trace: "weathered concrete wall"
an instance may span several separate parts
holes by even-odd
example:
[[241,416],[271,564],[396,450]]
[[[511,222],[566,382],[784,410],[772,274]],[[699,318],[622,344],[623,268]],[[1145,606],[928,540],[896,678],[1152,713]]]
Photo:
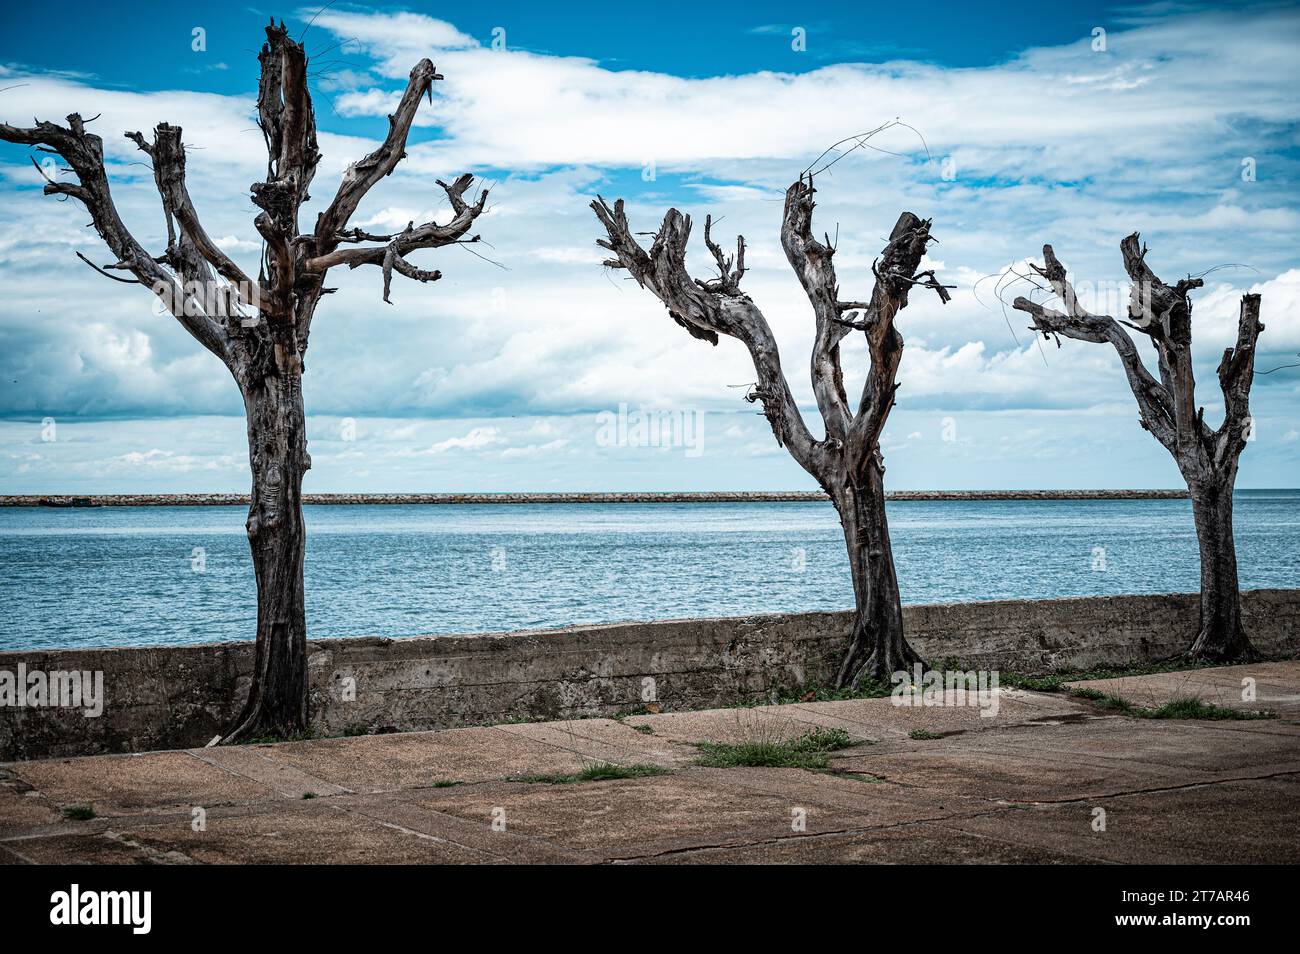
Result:
[[[311,641],[309,657],[313,728],[326,735],[341,734],[353,726],[375,731],[432,729],[539,717],[556,718],[614,714],[641,708],[646,678],[652,678],[657,699],[666,711],[724,705],[785,689],[829,682],[847,631],[847,613],[815,613],[621,624],[505,634]],[[253,646],[244,643],[187,647],[80,650],[0,654],[0,670],[103,670],[106,701],[103,716],[91,719],[72,709],[0,707],[0,760],[185,747],[204,744],[232,719],[246,692]],[[970,668],[1041,672],[1107,663],[1136,663],[1172,656],[1184,648],[1196,628],[1197,606],[1193,594],[927,605],[905,608],[905,624],[913,642],[932,663],[950,659]],[[1245,624],[1257,648],[1270,655],[1300,652],[1300,590],[1263,590],[1244,593]]]

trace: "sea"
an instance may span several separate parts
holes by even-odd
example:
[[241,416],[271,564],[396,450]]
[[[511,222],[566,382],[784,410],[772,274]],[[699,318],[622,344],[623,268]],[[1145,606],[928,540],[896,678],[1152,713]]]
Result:
[[[846,553],[837,515],[828,502],[640,503],[306,506],[309,539],[306,566],[308,631],[312,638],[435,635],[676,618],[845,609],[853,604]],[[193,644],[253,639],[256,619],[255,588],[241,505],[64,509],[0,507],[0,650]],[[1198,553],[1188,500],[891,501],[888,511],[901,594],[905,604],[1195,591],[1198,587]],[[1300,587],[1300,490],[1250,490],[1237,493],[1234,529],[1243,588]]]

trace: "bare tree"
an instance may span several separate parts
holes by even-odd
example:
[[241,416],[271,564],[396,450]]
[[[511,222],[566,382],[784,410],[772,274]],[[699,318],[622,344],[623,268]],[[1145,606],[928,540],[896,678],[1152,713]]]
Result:
[[[855,598],[855,615],[848,648],[837,676],[837,685],[857,685],[864,679],[880,679],[922,660],[904,637],[899,593],[886,518],[880,438],[895,399],[897,371],[904,343],[893,322],[915,284],[935,288],[946,302],[948,294],[931,272],[917,273],[930,236],[930,222],[907,212],[901,214],[879,259],[872,265],[876,280],[870,299],[864,302],[841,300],[833,259],[836,249],[828,237],[820,242],[812,234],[813,177],[803,176],[787,189],[781,234],[784,251],[811,303],[815,318],[815,338],[811,360],[812,387],[826,433],[819,441],[810,433],[784,375],[775,338],[763,313],[738,286],[745,271],[745,241],[739,236],[735,256],[726,256],[711,236],[711,217],[705,219],[704,241],[719,270],[719,277],[705,281],[690,277],[685,261],[692,220],[670,208],[647,252],[631,233],[621,199],[612,208],[600,197],[591,205],[609,235],[597,243],[615,254],[605,265],[625,270],[664,303],[674,321],[695,337],[717,345],[720,334],[736,338],[749,349],[757,379],[746,400],[760,402],[778,442],[827,492],[839,513],[847,545]],[[871,361],[856,412],[850,408],[840,364],[840,343],[855,329],[865,335]]]
[[[1125,266],[1132,283],[1126,321],[1090,313],[1081,306],[1064,268],[1049,245],[1043,246],[1044,266],[1031,265],[1065,306],[1064,314],[1019,296],[1013,306],[1031,316],[1037,332],[1099,343],[1109,342],[1117,351],[1138,406],[1140,423],[1170,452],[1188,486],[1199,545],[1201,573],[1199,630],[1187,653],[1195,659],[1226,660],[1253,656],[1254,650],[1242,627],[1235,546],[1232,527],[1233,492],[1239,461],[1253,426],[1248,407],[1257,339],[1264,326],[1259,322],[1260,295],[1248,294],[1241,299],[1236,346],[1225,350],[1217,371],[1225,407],[1223,423],[1215,430],[1204,422],[1204,408],[1196,405],[1192,347],[1190,290],[1203,286],[1203,279],[1188,277],[1171,287],[1162,282],[1145,262],[1147,250],[1135,232],[1120,243]],[[1148,371],[1124,325],[1150,337],[1157,355],[1159,379]]]
[[328,270],[336,265],[380,267],[387,302],[393,272],[422,283],[437,280],[441,273],[415,267],[406,257],[413,251],[478,240],[465,235],[484,208],[486,190],[471,202],[465,198],[473,177],[464,175],[443,187],[453,210],[449,223],[410,224],[401,232],[378,236],[347,225],[368,190],[393,171],[405,154],[407,136],[420,101],[441,77],[427,58],[415,65],[381,146],[348,167],[335,195],[308,232],[299,231],[299,217],[320,158],[304,48],[272,19],[261,54],[257,113],[269,156],[265,181],[252,184],[252,202],[261,210],[252,223],[265,243],[258,278],[254,283],[205,231],[188,191],[180,127],[160,123],[151,142],[138,132],[126,134],[150,159],[166,222],[167,246],[162,255],[151,255],[122,222],[111,196],[101,137],[88,132],[79,114],[69,115],[67,127],[39,120],[31,129],[0,124],[0,138],[62,156],[78,182],[47,180],[44,193],[75,198],[89,209],[93,225],[117,261],[98,270],[107,276],[149,288],[198,342],[225,363],[240,389],[246,410],[252,490],[247,529],[255,569],[258,599],[255,664],[249,698],[226,739],[295,734],[307,726],[306,635],[303,576],[305,530],[301,506],[301,483],[309,466],[301,379],[312,319],[321,297],[335,290],[324,285]]

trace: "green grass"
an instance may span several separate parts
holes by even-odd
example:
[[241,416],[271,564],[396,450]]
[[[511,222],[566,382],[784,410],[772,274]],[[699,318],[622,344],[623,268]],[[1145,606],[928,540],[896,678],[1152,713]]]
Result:
[[1240,721],[1277,718],[1277,713],[1270,710],[1248,710],[1229,708],[1206,702],[1195,697],[1177,697],[1156,708],[1139,708],[1135,710],[1142,718],[1163,719],[1231,720]]
[[1019,674],[1012,672],[1002,671],[999,675],[999,685],[1006,687],[1038,692],[1054,693],[1064,691],[1063,683],[1068,680],[1060,675],[1031,676]]
[[550,774],[516,777],[510,780],[522,782],[545,784],[570,784],[586,782],[648,777],[669,774],[669,770],[661,766],[642,763],[624,766],[610,763],[600,763],[588,767],[577,773],[571,774]]
[[876,776],[864,773],[844,772],[833,772],[827,773],[836,778],[845,778],[866,783],[883,783],[882,779]]
[[943,733],[937,733],[922,729],[914,729],[909,733],[909,737],[914,740],[934,740],[943,738]]
[[1277,713],[1270,710],[1247,710],[1230,708],[1207,702],[1192,696],[1177,697],[1157,707],[1140,706],[1122,698],[1106,694],[1092,688],[1078,688],[1069,690],[1073,696],[1090,701],[1097,707],[1137,718],[1152,719],[1229,721],[1244,721],[1277,718]]
[[1186,671],[1222,666],[1222,663],[1198,661],[1179,658],[1144,664],[1104,664],[1084,669],[1072,669],[1044,675],[1023,674],[1002,670],[999,675],[999,682],[1001,686],[1044,692],[1070,692],[1064,683]]
[[88,805],[74,805],[63,809],[63,814],[66,819],[76,821],[83,821],[95,818],[96,814],[92,806]]
[[823,685],[803,686],[777,688],[767,694],[749,698],[726,708],[753,708],[771,705],[782,705],[806,702],[820,702],[889,697],[894,689],[891,684],[879,682],[864,683],[859,689],[848,688],[835,688]]
[[698,765],[712,767],[788,767],[820,770],[828,767],[828,753],[851,747],[856,744],[844,730],[819,728],[792,739],[784,740],[761,740],[736,743],[704,742],[696,743],[702,755],[695,761]]
[[316,793],[310,791],[303,793],[302,798],[303,800],[314,799],[318,797]]
[[1137,708],[1125,699],[1107,694],[1095,689],[1086,687],[1068,689],[1067,692],[1074,697],[1084,699],[1093,703],[1096,707],[1104,710],[1113,711],[1128,715],[1139,715]]

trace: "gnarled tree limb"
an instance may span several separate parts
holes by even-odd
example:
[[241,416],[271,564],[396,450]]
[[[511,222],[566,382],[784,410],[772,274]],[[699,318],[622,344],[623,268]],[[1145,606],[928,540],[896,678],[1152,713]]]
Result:
[[1170,453],[1187,483],[1200,551],[1201,575],[1200,628],[1188,651],[1195,658],[1220,661],[1252,656],[1254,651],[1242,627],[1235,547],[1232,529],[1233,493],[1239,458],[1250,436],[1249,393],[1253,376],[1256,341],[1264,326],[1259,322],[1260,295],[1248,294],[1242,298],[1236,346],[1225,351],[1217,372],[1225,406],[1224,422],[1216,432],[1204,422],[1204,407],[1197,407],[1193,369],[1190,290],[1202,286],[1202,279],[1189,277],[1169,287],[1146,263],[1147,250],[1135,232],[1121,242],[1121,252],[1132,284],[1126,324],[1150,337],[1158,355],[1159,381],[1146,369],[1130,336],[1114,317],[1092,314],[1082,307],[1050,245],[1044,246],[1044,266],[1031,266],[1045,278],[1066,309],[1062,313],[1020,296],[1013,307],[1032,316],[1034,330],[1099,343],[1110,342],[1119,355],[1144,425]]
[[444,78],[437,73],[432,62],[426,58],[421,60],[410,72],[407,86],[394,114],[389,116],[389,129],[385,139],[377,149],[351,164],[345,172],[334,199],[318,218],[315,233],[321,255],[331,249],[338,233],[344,230],[361,201],[374,185],[392,172],[404,156],[407,138],[422,97],[427,96],[432,104],[432,83]]
[[749,349],[758,381],[747,397],[760,402],[777,439],[807,471],[817,477],[822,445],[812,440],[781,368],[779,349],[764,314],[738,287],[743,268],[743,237],[738,240],[737,269],[720,262],[721,278],[711,282],[694,281],[686,269],[685,258],[692,220],[675,209],[669,209],[647,252],[631,233],[622,200],[617,200],[612,207],[601,196],[590,204],[609,236],[597,243],[615,254],[605,265],[625,269],[642,287],[646,287],[667,307],[671,316],[694,336],[717,344],[719,334],[738,339]]
[[298,221],[320,159],[304,49],[282,23],[270,22],[261,52],[257,112],[267,149],[267,177],[250,188],[259,212],[253,224],[266,243],[256,285],[215,243],[201,223],[188,190],[181,128],[164,123],[155,128],[152,142],[139,133],[127,134],[150,159],[163,209],[168,248],[161,256],[151,256],[124,226],[112,201],[99,137],[87,133],[79,115],[69,115],[67,127],[41,121],[29,129],[0,124],[0,138],[62,155],[79,181],[62,183],[46,176],[45,193],[78,199],[90,210],[94,226],[118,261],[95,270],[118,281],[117,270],[150,287],[197,340],[224,361],[240,388],[246,413],[252,492],[247,529],[258,591],[256,646],[249,696],[226,740],[262,735],[290,736],[305,729],[307,716],[306,639],[304,592],[305,525],[301,506],[303,477],[310,467],[301,374],[310,324],[321,296],[333,290],[324,286],[325,272],[335,264],[375,264],[383,270],[385,301],[394,272],[424,283],[438,279],[440,272],[416,267],[404,257],[411,251],[460,242],[485,206],[486,191],[473,204],[464,198],[473,178],[465,174],[445,188],[454,213],[448,225],[430,223],[381,237],[347,225],[367,191],[400,162],[417,104],[438,77],[427,59],[418,63],[385,139],[378,149],[352,165],[313,234],[301,234]]
[[376,265],[384,269],[384,301],[389,301],[389,289],[392,270],[418,281],[433,281],[441,276],[441,272],[418,269],[407,262],[405,256],[416,250],[442,247],[464,241],[478,242],[479,236],[465,237],[477,218],[484,212],[488,191],[483,189],[473,203],[467,202],[463,196],[473,181],[472,175],[464,174],[450,184],[437,180],[447,194],[454,213],[451,220],[442,226],[433,221],[416,226],[412,222],[401,232],[391,235],[372,235],[356,230],[340,233],[334,238],[335,244],[373,241],[383,243],[373,247],[336,248],[326,254],[308,259],[304,264],[305,271],[322,274],[330,268],[339,265],[354,269],[363,265]]
[[180,282],[146,251],[121,220],[113,200],[104,163],[102,138],[87,131],[80,114],[68,114],[66,127],[50,122],[38,122],[34,127],[26,128],[0,123],[0,139],[15,143],[47,147],[61,155],[77,176],[78,184],[46,182],[45,194],[69,195],[85,204],[98,234],[118,260],[117,267],[130,272],[139,282],[152,290],[193,337],[207,349],[228,364],[230,360],[226,330],[184,292]]
[[[719,278],[703,281],[690,278],[685,261],[692,220],[675,209],[668,210],[647,251],[631,233],[622,199],[611,206],[600,196],[591,204],[607,235],[597,243],[614,254],[604,265],[624,269],[666,306],[671,317],[695,337],[716,344],[721,335],[737,338],[748,347],[758,380],[746,398],[761,401],[776,438],[829,494],[840,516],[849,555],[855,598],[855,622],[839,674],[840,685],[857,684],[864,678],[883,679],[921,659],[904,639],[900,601],[884,507],[883,464],[878,441],[893,401],[903,338],[892,325],[913,284],[935,287],[946,302],[946,292],[931,272],[917,273],[929,236],[929,222],[903,212],[875,268],[876,280],[870,302],[840,301],[831,240],[818,241],[812,232],[813,180],[805,175],[787,189],[781,237],[786,255],[813,307],[816,329],[810,371],[826,435],[820,442],[811,436],[782,370],[776,341],[764,315],[739,286],[744,272],[744,239],[738,239],[736,258],[726,257],[711,237],[712,219],[706,218],[705,243],[719,269]],[[853,329],[866,333],[871,363],[857,414],[849,412],[840,364],[840,342]]]

